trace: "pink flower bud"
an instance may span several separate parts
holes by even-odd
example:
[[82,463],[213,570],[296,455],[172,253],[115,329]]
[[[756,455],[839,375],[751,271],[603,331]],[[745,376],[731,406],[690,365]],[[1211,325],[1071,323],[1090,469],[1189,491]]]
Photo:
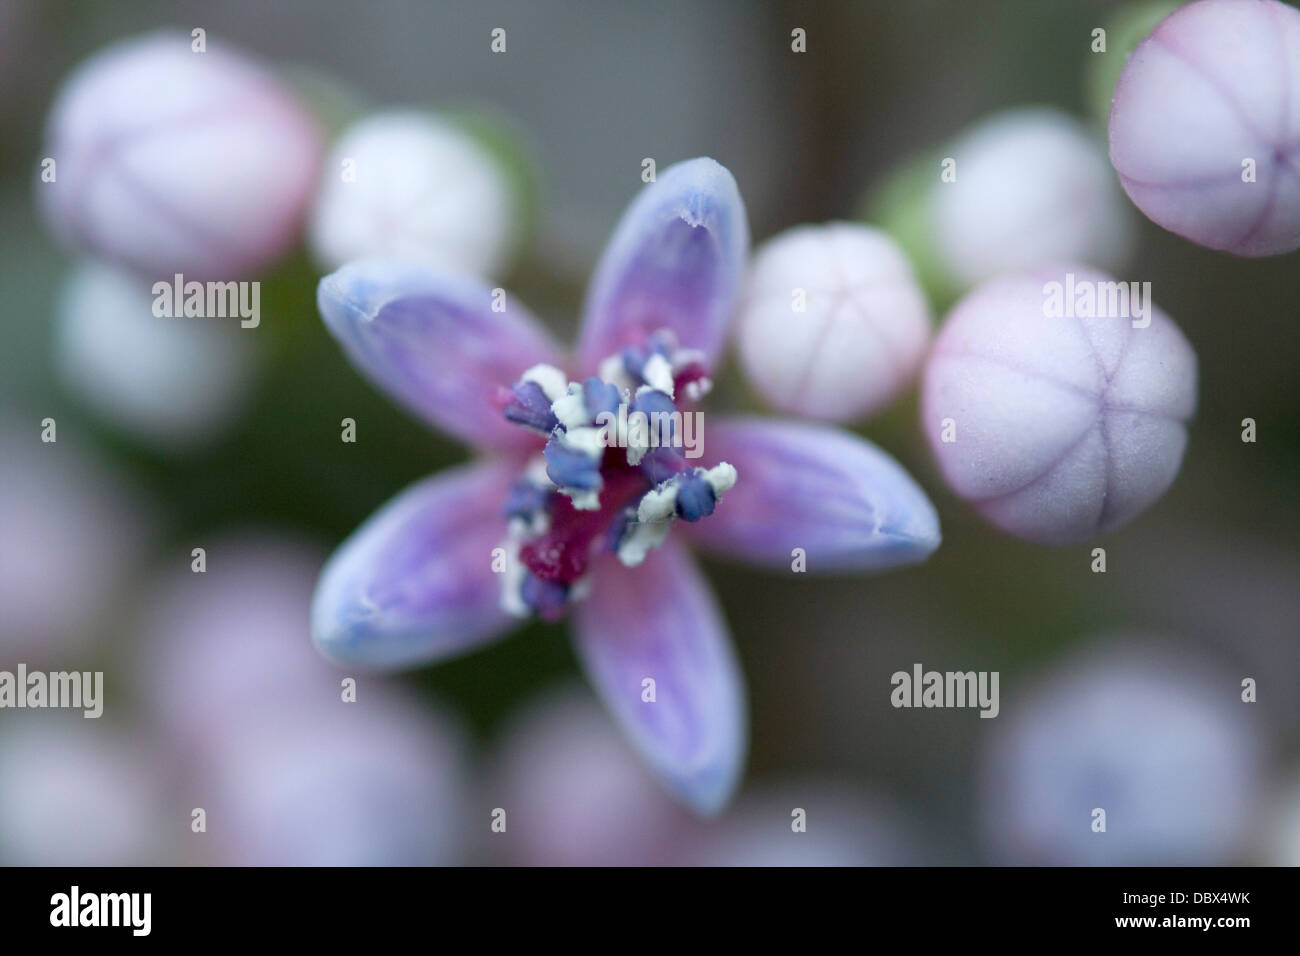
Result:
[[293,246],[314,183],[321,139],[313,118],[264,67],[217,45],[196,52],[188,35],[167,31],[119,42],[89,59],[65,82],[50,115],[45,156],[55,162],[50,172],[44,168],[36,189],[51,227],[66,244],[157,278],[183,273],[188,279],[233,278],[256,272]]
[[907,385],[919,366],[929,334],[928,306],[908,261],[894,242],[880,230],[855,224],[835,223],[795,228],[768,241],[757,251],[737,330],[739,354],[751,381],[768,402],[780,410],[836,421],[852,420],[883,407]]
[[1300,249],[1300,55],[1300,11],[1273,0],[1204,0],[1181,8],[1160,23],[1132,54],[1115,88],[1109,127],[1111,160],[1128,195],[1144,214],[1161,226],[1200,245],[1254,258]]
[[1051,544],[1078,541],[1123,525],[1155,501],[1176,477],[1187,440],[1186,425],[1196,406],[1197,365],[1194,351],[1173,322],[1150,302],[1150,283],[1118,282],[1085,267],[1057,268],[991,280],[956,304],[935,343],[923,376],[923,426],[949,486],[991,522],[1020,537]]
[[411,111],[396,111],[371,115],[349,128],[331,150],[313,209],[310,237],[315,257],[331,271],[356,258],[394,258],[481,276],[491,276],[505,264],[522,214],[503,168],[487,150],[456,126],[431,115]]
[[946,269],[964,288],[1003,272],[1035,268],[1063,261],[1082,261],[1104,269],[1122,267],[1131,248],[1132,216],[1108,166],[1100,137],[1070,115],[1049,107],[1024,107],[998,112],[979,121],[946,147],[945,162],[952,160],[951,176],[942,176],[943,167],[934,168],[931,223],[935,250]]

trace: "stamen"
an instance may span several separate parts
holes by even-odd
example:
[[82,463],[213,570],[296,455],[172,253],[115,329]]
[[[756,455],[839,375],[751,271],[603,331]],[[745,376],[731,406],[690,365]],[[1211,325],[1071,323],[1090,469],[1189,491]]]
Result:
[[520,382],[531,382],[537,384],[542,390],[549,401],[553,402],[565,394],[567,387],[567,380],[563,372],[553,366],[543,364],[539,364],[531,367],[522,374]]
[[713,513],[717,499],[712,487],[699,473],[684,475],[679,478],[676,502],[677,515],[689,522],[694,522]]
[[673,421],[677,414],[677,409],[669,395],[644,385],[636,393],[629,412],[629,422],[634,411],[644,415],[645,429],[631,429],[628,439],[627,462],[637,466],[652,445],[675,447],[675,426]]
[[546,445],[543,452],[547,467],[547,475],[556,485],[561,493],[568,495],[573,501],[575,507],[581,510],[593,510],[599,506],[598,495],[603,483],[601,465],[605,453],[599,428],[583,427],[556,431]]
[[552,409],[552,404],[541,387],[536,382],[520,380],[511,390],[503,411],[507,420],[548,435],[559,423]]
[[544,620],[551,621],[562,619],[567,610],[569,588],[565,585],[541,579],[533,575],[527,575],[522,582],[521,595],[525,603],[537,612],[538,616]]
[[[588,568],[594,555],[603,550],[615,552],[622,563],[634,567],[665,540],[674,520],[699,521],[713,512],[722,494],[736,483],[736,470],[726,462],[707,470],[690,466],[677,442],[680,412],[674,396],[691,403],[707,392],[711,383],[700,352],[679,349],[672,334],[661,331],[601,362],[600,376],[570,383],[557,368],[542,364],[529,369],[510,389],[501,389],[500,403],[506,419],[549,436],[543,451],[509,493],[503,511],[509,518],[508,565],[503,588],[503,605],[510,613],[556,619],[574,602],[581,599],[589,585]],[[626,439],[626,448],[611,446],[610,437],[616,434]]]
[[642,367],[641,376],[647,386],[665,394],[671,400],[674,395],[674,382],[672,368],[667,358],[658,352],[650,355]]
[[544,488],[527,479],[518,479],[511,487],[503,511],[506,517],[522,519],[531,523],[534,517],[547,511],[554,493],[553,489]]
[[571,585],[585,574],[589,564],[591,548],[598,535],[610,525],[615,517],[647,490],[647,485],[644,478],[638,471],[616,464],[604,483],[599,507],[594,510],[578,509],[573,502],[561,497],[553,498],[551,512],[551,529],[536,539],[523,545],[520,550],[520,559],[537,577]]

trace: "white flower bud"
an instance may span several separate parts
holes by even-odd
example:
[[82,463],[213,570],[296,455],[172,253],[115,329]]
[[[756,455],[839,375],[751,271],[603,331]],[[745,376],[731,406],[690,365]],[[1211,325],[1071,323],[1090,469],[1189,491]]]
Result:
[[155,316],[149,281],[89,260],[70,276],[62,290],[55,347],[57,371],[65,387],[104,420],[151,445],[169,449],[200,444],[231,423],[244,404],[256,357],[238,318]]
[[928,306],[909,263],[896,244],[880,230],[856,224],[835,223],[795,228],[768,241],[756,252],[738,324],[739,355],[753,384],[767,401],[780,410],[836,421],[848,421],[879,409],[895,397],[917,372],[929,333]]
[[937,255],[947,271],[965,287],[1001,273],[1071,260],[1113,270],[1123,266],[1131,246],[1132,218],[1107,160],[1105,145],[1079,122],[1054,109],[1035,107],[1003,111],[982,120],[946,148],[945,155],[955,161],[955,180],[943,181],[937,168],[933,190],[931,232]]
[[321,140],[313,117],[264,68],[227,49],[212,44],[203,52],[193,52],[188,35],[166,31],[114,44],[88,60],[65,83],[50,114],[46,155],[55,161],[53,181],[39,180],[35,189],[51,227],[67,245],[160,279],[181,272],[189,279],[236,279],[256,272],[293,246],[315,180]]
[[496,159],[467,134],[451,124],[427,114],[404,111],[372,115],[349,128],[331,150],[315,205],[311,230],[312,251],[325,268],[334,269],[351,260],[372,257],[395,258],[489,277],[506,263],[519,214],[510,182]]

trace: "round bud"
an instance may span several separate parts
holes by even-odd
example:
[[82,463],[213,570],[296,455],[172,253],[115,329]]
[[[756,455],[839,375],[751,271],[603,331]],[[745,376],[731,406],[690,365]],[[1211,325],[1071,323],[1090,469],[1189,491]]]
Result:
[[1300,11],[1274,0],[1204,0],[1184,6],[1161,22],[1131,55],[1116,85],[1109,123],[1111,160],[1126,192],[1143,213],[1159,225],[1202,246],[1250,257],[1276,255],[1300,248],[1300,108]]
[[990,727],[980,758],[979,819],[982,840],[998,864],[1049,866],[1221,865],[1241,861],[1261,815],[1267,755],[1251,708],[1235,701],[1234,680],[1208,659],[1199,659],[1190,640],[1177,643],[1140,634],[1120,634],[1090,642],[1033,681],[1002,686],[1004,713]]
[[1047,543],[1071,543],[1122,526],[1155,501],[1177,476],[1187,439],[1186,424],[1196,406],[1197,365],[1194,351],[1173,322],[1150,302],[1150,283],[1118,282],[1085,267],[1059,268],[995,279],[974,290],[955,306],[936,340],[922,378],[923,425],[948,485],[992,523],[1022,538]]
[[1131,218],[1108,165],[1102,143],[1081,123],[1054,108],[1030,107],[1000,112],[982,120],[951,143],[935,176],[931,207],[933,243],[940,260],[963,288],[994,275],[1064,261],[1082,261],[1104,268],[1117,268],[1126,261],[1131,245]]
[[314,206],[310,240],[315,255],[326,268],[334,269],[352,260],[373,257],[398,259],[490,277],[506,263],[519,215],[511,182],[495,158],[459,127],[422,112],[402,111],[372,115],[349,127],[332,149]]
[[49,118],[46,157],[55,162],[38,177],[37,194],[52,228],[67,245],[159,279],[179,272],[192,279],[232,279],[258,271],[293,246],[314,182],[321,144],[314,120],[267,70],[236,53],[214,46],[196,52],[188,35],[167,31],[119,42],[89,59],[65,82]]
[[1103,130],[1107,126],[1116,83],[1129,56],[1157,24],[1181,5],[1181,0],[1134,0],[1134,2],[1118,7],[1103,20],[1104,27],[1093,29],[1089,55],[1086,61],[1085,78],[1089,114]]
[[738,324],[738,351],[751,382],[771,405],[784,411],[835,421],[847,421],[875,411],[895,397],[913,377],[923,355],[929,332],[928,306],[906,257],[885,233],[866,226],[832,222],[825,225],[797,227],[771,239],[758,250],[749,277]]
[[192,447],[214,437],[233,421],[246,402],[255,356],[239,319],[157,314],[149,280],[98,263],[86,262],[65,282],[58,311],[55,353],[57,371],[64,386],[99,417],[148,444],[168,450]]

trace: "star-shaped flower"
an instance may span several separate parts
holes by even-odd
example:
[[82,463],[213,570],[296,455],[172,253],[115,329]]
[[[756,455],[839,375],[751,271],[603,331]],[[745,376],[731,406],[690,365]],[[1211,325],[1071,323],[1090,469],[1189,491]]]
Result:
[[628,208],[593,277],[576,355],[567,359],[530,314],[478,281],[391,261],[354,262],[321,280],[318,299],[325,322],[357,367],[403,406],[474,447],[479,459],[411,486],[373,516],[342,545],[323,570],[313,605],[313,638],[327,657],[353,664],[395,668],[443,658],[495,640],[531,612],[555,620],[573,609],[576,650],[592,684],[641,754],[677,796],[701,813],[724,806],[740,777],[747,747],[747,709],[743,680],[725,621],[704,578],[670,529],[717,553],[788,571],[803,562],[813,571],[876,570],[923,560],[940,542],[937,516],[925,494],[893,459],[861,438],[830,426],[757,417],[708,417],[706,434],[695,406],[710,389],[709,371],[723,350],[749,248],[746,213],[732,174],[704,157],[667,168]]

